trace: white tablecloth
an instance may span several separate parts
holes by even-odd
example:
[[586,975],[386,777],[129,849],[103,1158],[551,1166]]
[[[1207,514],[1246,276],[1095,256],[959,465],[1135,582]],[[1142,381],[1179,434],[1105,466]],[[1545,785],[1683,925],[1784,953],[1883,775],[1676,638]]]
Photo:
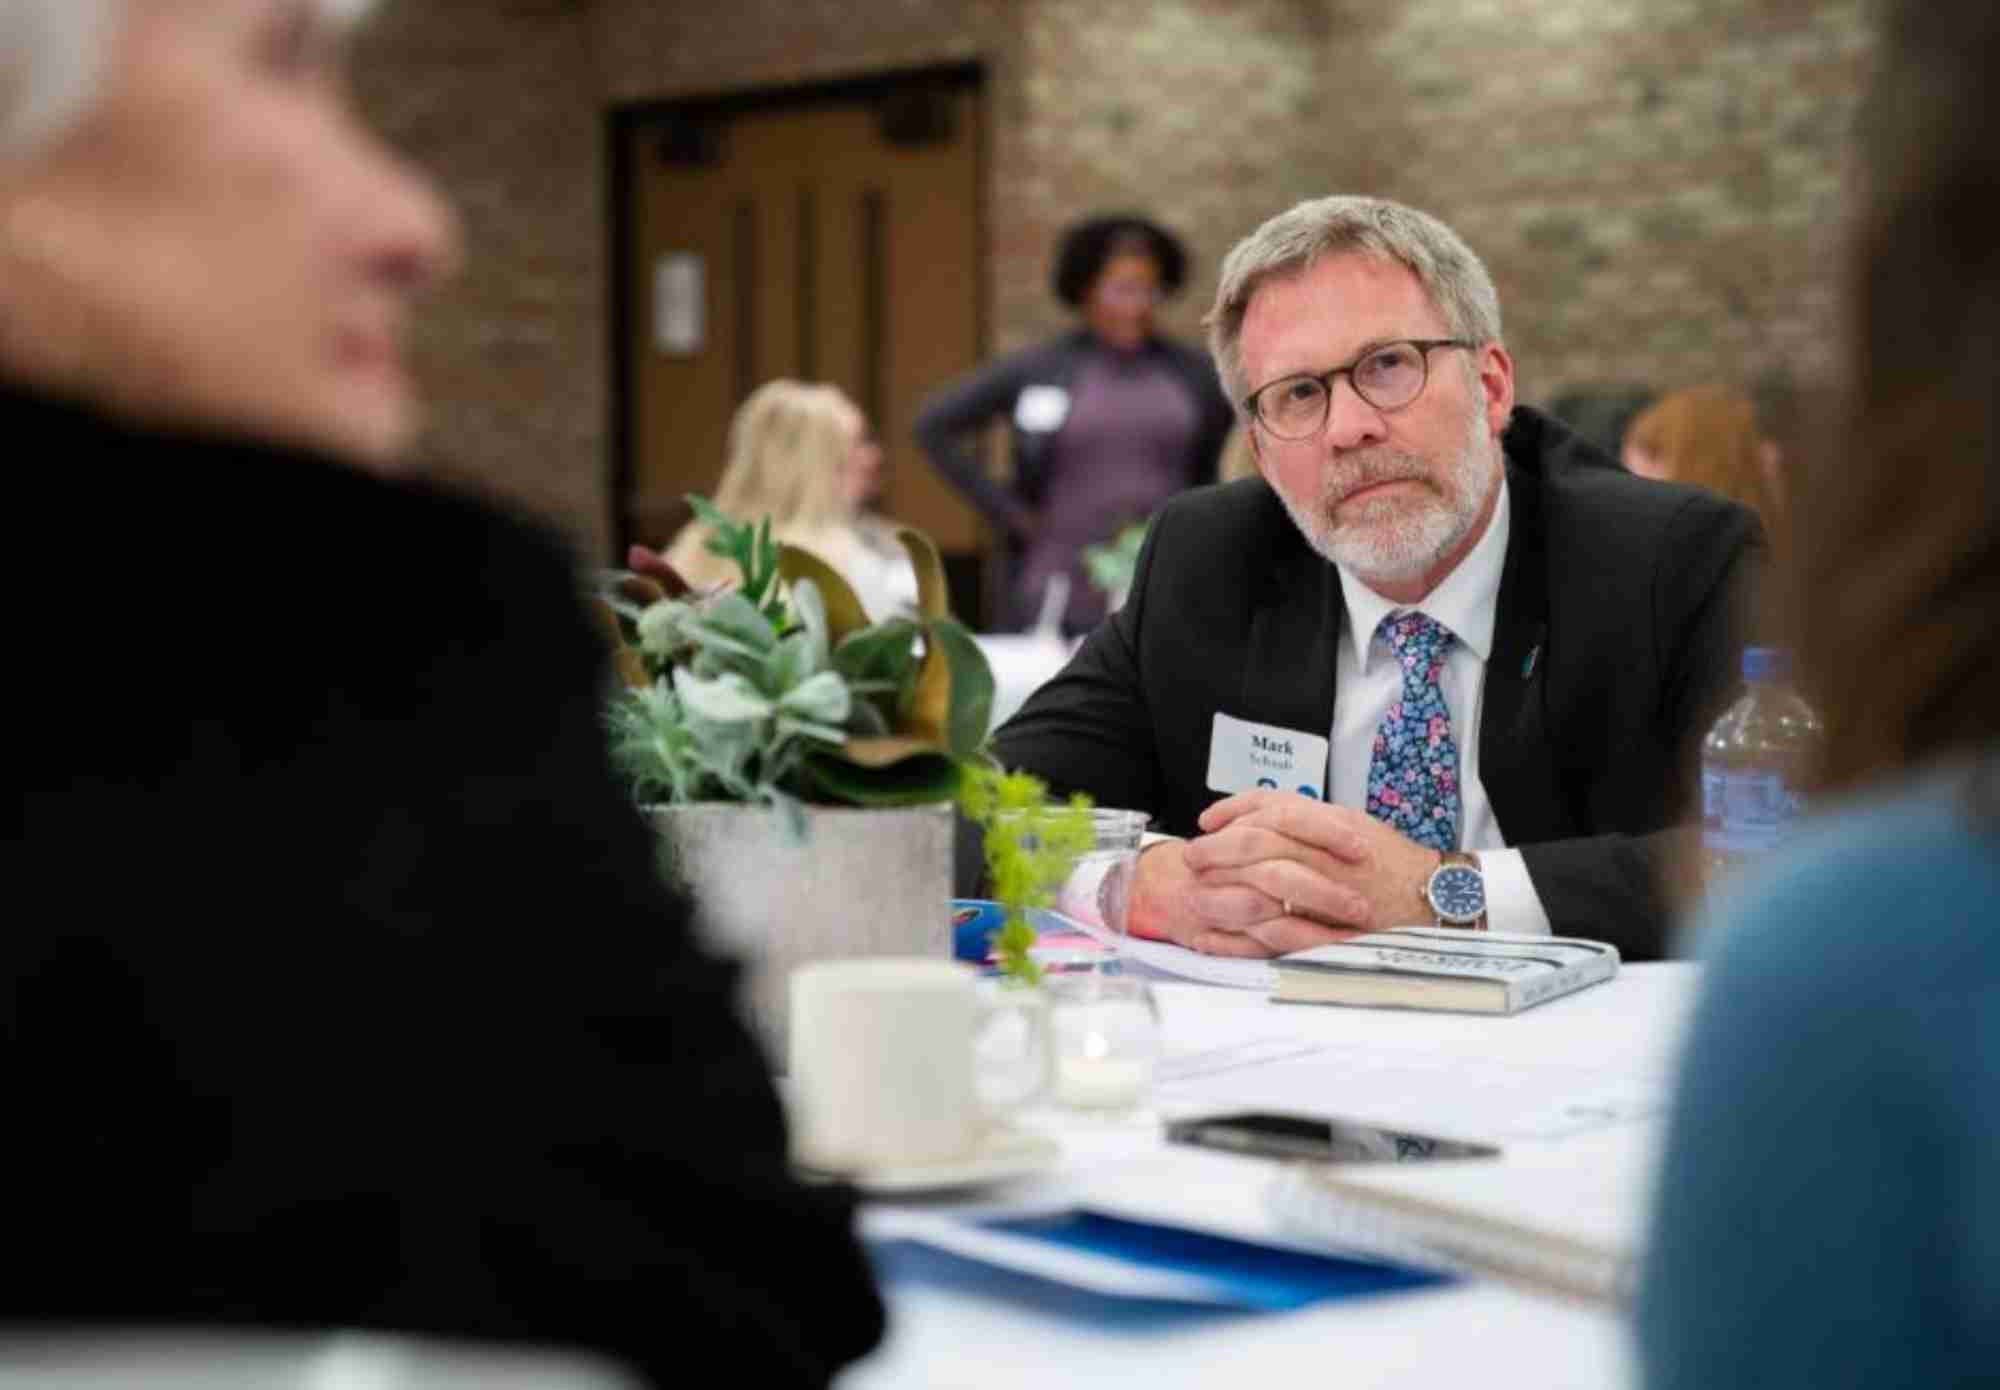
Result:
[[[938,1281],[917,1280],[890,1284],[891,1332],[883,1347],[840,1379],[843,1390],[1120,1384],[1159,1390],[1185,1386],[1327,1384],[1341,1387],[1512,1386],[1614,1390],[1633,1381],[1625,1325],[1609,1311],[1475,1280],[1440,1289],[1331,1302],[1293,1313],[1190,1318],[1141,1328],[1103,1325],[1053,1307]],[[1290,1076],[1295,1108],[1408,1122],[1426,1115],[1441,1133],[1504,1129],[1491,1092],[1511,1079],[1535,1079],[1559,1096],[1597,1089],[1663,1092],[1697,976],[1692,965],[1627,966],[1616,980],[1510,1018],[1275,1005],[1255,994],[1196,985],[1158,985],[1170,1059],[1292,1042],[1315,1050],[1305,1057],[1248,1067],[1162,1088],[1162,1112],[1211,1109],[1232,1092],[1268,1106],[1273,1076]],[[1062,1138],[1066,1159],[1054,1175],[938,1205],[947,1210],[1046,1208],[1105,1184],[1140,1195],[1165,1193],[1215,1229],[1278,1231],[1259,1200],[1273,1170],[1265,1161],[1164,1144],[1156,1114],[1109,1121],[1047,1112],[1033,1118]],[[1548,1152],[1567,1141],[1547,1136],[1506,1139],[1514,1149]],[[1543,1119],[1528,1105],[1515,1111],[1516,1134],[1535,1134]]]

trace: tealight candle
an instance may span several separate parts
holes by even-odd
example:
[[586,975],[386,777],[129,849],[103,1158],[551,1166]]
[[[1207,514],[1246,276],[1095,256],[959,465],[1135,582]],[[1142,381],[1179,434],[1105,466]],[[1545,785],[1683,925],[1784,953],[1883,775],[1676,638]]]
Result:
[[1150,1093],[1159,1046],[1158,1010],[1145,983],[1129,977],[1095,974],[1049,982],[1054,1098],[1057,1103],[1079,1109],[1112,1110],[1142,1106]]
[[1084,1109],[1114,1109],[1134,1106],[1146,1098],[1152,1079],[1152,1067],[1149,1061],[1118,1057],[1062,1056],[1057,1063],[1056,1098],[1061,1104]]

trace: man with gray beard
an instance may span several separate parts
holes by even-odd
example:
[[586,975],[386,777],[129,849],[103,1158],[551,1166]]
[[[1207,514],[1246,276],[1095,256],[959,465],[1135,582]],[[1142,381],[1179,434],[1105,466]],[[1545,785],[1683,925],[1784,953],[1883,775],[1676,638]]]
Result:
[[1142,854],[1132,896],[1132,931],[1215,954],[1268,957],[1383,928],[1420,923],[1610,939],[1631,960],[1659,955],[1668,916],[1662,873],[1685,848],[1674,829],[1692,808],[1692,746],[1733,692],[1742,618],[1763,546],[1755,517],[1712,493],[1634,478],[1550,417],[1514,403],[1514,364],[1502,341],[1497,294],[1479,257],[1435,217],[1381,199],[1332,197],[1304,203],[1268,221],[1226,257],[1208,327],[1225,390],[1241,412],[1262,477],[1176,498],[1154,521],[1127,602],[997,736],[998,758],[1107,805],[1147,809],[1164,836]]

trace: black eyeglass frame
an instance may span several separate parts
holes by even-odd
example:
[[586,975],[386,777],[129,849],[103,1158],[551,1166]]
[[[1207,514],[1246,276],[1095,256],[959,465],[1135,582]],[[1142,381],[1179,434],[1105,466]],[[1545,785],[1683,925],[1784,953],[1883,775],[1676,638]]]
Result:
[[[1330,411],[1336,380],[1345,374],[1356,395],[1373,409],[1387,414],[1405,409],[1421,397],[1428,385],[1430,352],[1441,347],[1472,349],[1479,347],[1479,341],[1459,338],[1438,339],[1395,339],[1372,344],[1347,363],[1321,374],[1291,373],[1266,383],[1248,395],[1243,403],[1246,414],[1278,439],[1293,441],[1310,438],[1324,428]],[[1394,406],[1380,406],[1357,383],[1352,373],[1362,362],[1385,349],[1407,345],[1417,349],[1423,372],[1423,380],[1409,398]],[[1303,434],[1291,436],[1278,434],[1264,417],[1257,403],[1260,396],[1273,387],[1298,379],[1312,379],[1320,382],[1325,390],[1322,418],[1315,427]]]

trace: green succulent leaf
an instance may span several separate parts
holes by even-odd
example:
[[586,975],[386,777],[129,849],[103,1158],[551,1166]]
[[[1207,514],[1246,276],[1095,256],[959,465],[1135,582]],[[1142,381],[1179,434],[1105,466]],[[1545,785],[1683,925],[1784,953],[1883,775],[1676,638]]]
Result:
[[713,598],[697,613],[682,620],[681,626],[692,640],[711,651],[725,652],[758,661],[775,645],[777,639],[767,618],[739,593],[723,593]]
[[677,668],[673,674],[675,692],[689,712],[701,719],[719,724],[729,724],[768,718],[776,712],[776,705],[761,693],[749,679],[738,672],[726,671],[711,679],[701,677],[688,668]]
[[664,600],[648,607],[639,614],[636,621],[636,630],[642,652],[651,658],[665,658],[691,642],[684,629],[684,623],[694,616],[694,609],[686,603],[676,600]]
[[829,641],[827,608],[817,585],[809,579],[801,579],[792,585],[790,600],[792,613],[799,625],[800,633],[805,639],[807,663],[804,669],[808,672],[820,672],[827,667],[829,660]]
[[836,672],[820,671],[785,693],[778,701],[779,709],[792,716],[815,721],[831,726],[839,726],[847,719],[851,704],[849,689]]
[[893,688],[900,688],[916,666],[918,640],[922,628],[909,619],[894,618],[850,634],[839,641],[832,654],[833,667],[852,684],[863,682],[886,682]]
[[943,617],[926,624],[926,638],[932,651],[941,654],[948,676],[946,716],[943,732],[945,745],[954,757],[968,758],[976,754],[985,742],[991,717],[995,685],[989,664],[969,632],[954,620]]

